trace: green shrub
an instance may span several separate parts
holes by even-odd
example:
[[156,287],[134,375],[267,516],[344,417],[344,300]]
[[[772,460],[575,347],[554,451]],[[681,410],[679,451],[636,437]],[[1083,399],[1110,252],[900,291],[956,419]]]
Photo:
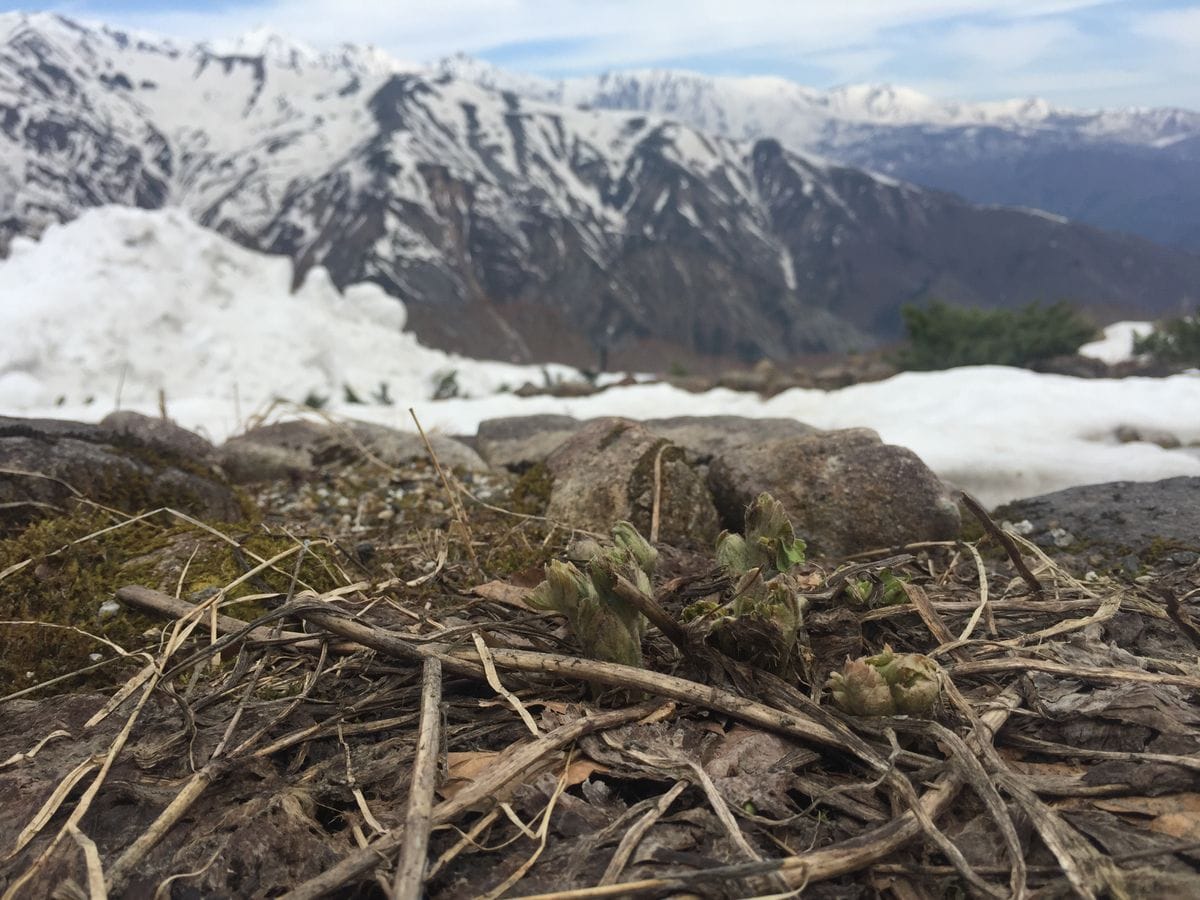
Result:
[[1179,365],[1193,367],[1200,367],[1200,307],[1195,314],[1162,321],[1156,324],[1155,330],[1143,337],[1135,337],[1133,347],[1135,354],[1147,354],[1156,362],[1166,365]]
[[1059,302],[1049,306],[1034,303],[1016,310],[986,310],[953,306],[934,300],[925,307],[907,306],[901,310],[910,344],[897,357],[897,363],[905,369],[932,370],[969,365],[995,365],[1024,366],[1056,356],[1075,353],[1081,345],[1094,338],[1097,328],[1067,303]]

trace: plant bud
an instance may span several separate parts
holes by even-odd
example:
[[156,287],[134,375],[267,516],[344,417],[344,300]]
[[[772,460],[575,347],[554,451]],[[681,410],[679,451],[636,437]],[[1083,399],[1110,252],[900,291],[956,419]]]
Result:
[[[893,715],[932,716],[939,706],[941,689],[940,674],[937,664],[931,658],[918,654],[894,654],[890,647],[885,647],[882,652],[874,656],[847,661],[841,673],[832,673],[828,683],[835,704],[848,714],[866,716]],[[888,697],[884,703],[883,690]]]
[[750,561],[754,566],[769,565],[777,572],[785,572],[804,561],[805,543],[796,539],[793,527],[782,504],[767,493],[761,493],[747,510],[745,524],[746,541],[751,548]]
[[854,716],[881,716],[894,714],[895,708],[889,687],[880,671],[864,658],[853,660],[847,659],[841,673],[834,672],[827,683],[834,703],[842,711]]
[[654,547],[644,539],[633,525],[626,521],[620,521],[613,526],[612,532],[615,544],[626,551],[635,559],[638,566],[647,576],[653,573],[657,561],[658,553]]
[[529,605],[539,609],[553,610],[569,616],[574,614],[580,602],[589,592],[588,578],[571,563],[552,560],[545,567],[545,578],[525,600]]
[[925,717],[930,716],[938,707],[941,692],[940,675],[937,664],[931,658],[918,654],[904,654],[893,657],[880,671],[889,685],[897,713]]
[[716,560],[719,566],[730,574],[741,574],[752,568],[749,561],[746,543],[740,535],[725,531],[718,538],[716,549]]

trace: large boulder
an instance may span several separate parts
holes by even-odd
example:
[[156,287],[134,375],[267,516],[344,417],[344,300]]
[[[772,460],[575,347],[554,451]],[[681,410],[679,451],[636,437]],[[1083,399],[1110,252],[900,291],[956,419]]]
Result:
[[328,433],[328,425],[304,420],[294,420],[256,427],[228,440],[218,449],[217,458],[221,466],[233,482],[241,484],[302,477],[313,470],[312,450]]
[[954,539],[962,526],[956,503],[941,480],[909,449],[883,444],[876,432],[866,429],[851,429],[762,442],[717,457],[710,467],[708,481],[726,527],[740,528],[746,506],[760,493],[767,491],[783,503],[799,535],[807,539],[814,554],[837,557],[877,548],[897,546],[916,541]]
[[[328,423],[303,420],[293,420],[254,428],[225,442],[218,451],[218,460],[235,483],[248,483],[309,476],[325,466],[335,463],[382,464],[386,466],[397,466],[428,457],[428,450],[418,434],[362,422]],[[488,466],[473,449],[460,442],[440,434],[431,434],[428,438],[440,464],[447,469],[461,468],[473,472],[488,471]]]
[[475,445],[480,456],[491,466],[521,473],[542,462],[559,446],[583,427],[584,422],[567,415],[545,414],[496,418],[482,421],[478,426]]
[[591,421],[549,455],[545,463],[552,485],[546,516],[593,532],[606,533],[616,521],[630,520],[644,536],[650,534],[655,488],[655,462],[661,457],[659,540],[676,545],[710,545],[719,531],[717,512],[703,480],[686,462],[683,449],[633,421],[610,418]]
[[213,445],[203,437],[178,425],[171,420],[147,416],[133,411],[116,411],[104,417],[99,424],[99,428],[119,436],[137,441],[146,446],[168,454],[198,461],[209,459],[214,450]]
[[1200,477],[1184,476],[1152,482],[1115,482],[1075,487],[1044,495],[1018,500],[1000,507],[993,514],[995,518],[1012,522],[1038,544],[1066,549],[1078,548],[1109,561],[1130,556],[1146,558],[1166,554],[1186,564],[1194,563],[1200,550]]
[[235,521],[243,517],[242,507],[232,489],[202,463],[176,455],[163,454],[162,450],[96,426],[66,421],[0,418],[0,527],[16,528],[39,516],[65,510],[75,498],[81,497],[131,513],[167,506],[212,520]]
[[789,418],[753,418],[729,415],[712,416],[683,416],[646,420],[642,424],[653,433],[683,448],[691,462],[706,465],[718,456],[774,439],[802,436],[818,432],[814,427]]
[[[726,415],[722,416],[682,416],[647,420],[641,423],[648,430],[682,448],[691,464],[706,465],[716,455],[769,439],[810,434],[817,429],[792,419],[780,418],[754,418]],[[566,415],[543,414],[492,419],[480,422],[475,441],[476,450],[489,464],[520,473],[545,460],[557,448],[588,423]]]

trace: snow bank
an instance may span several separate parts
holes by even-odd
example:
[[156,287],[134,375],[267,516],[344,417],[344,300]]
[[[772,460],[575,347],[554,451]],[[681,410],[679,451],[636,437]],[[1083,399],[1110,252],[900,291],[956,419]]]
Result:
[[1080,355],[1097,359],[1111,365],[1128,361],[1134,358],[1133,343],[1135,337],[1143,337],[1151,332],[1155,326],[1151,322],[1123,321],[1107,326],[1104,330],[1102,339],[1084,345],[1077,351]]
[[[408,406],[415,406],[426,428],[470,435],[486,417],[540,413],[650,417],[717,414],[792,417],[822,428],[873,427],[889,442],[910,447],[941,475],[991,504],[1083,483],[1200,475],[1200,449],[1166,450],[1147,443],[1117,444],[1117,426],[1174,434],[1183,444],[1200,442],[1200,376],[1182,375],[1164,379],[1085,380],[993,366],[900,375],[886,381],[833,391],[791,390],[768,400],[720,389],[696,396],[659,383],[617,388],[586,398],[518,397],[498,389],[543,379],[541,368],[469,360],[422,347],[403,328],[404,307],[372,286],[358,285],[339,295],[321,269],[313,271],[298,292],[290,293],[291,265],[286,259],[251,253],[196,225],[179,213],[106,208],[90,212],[70,225],[49,229],[40,243],[18,242],[10,259],[0,263],[0,413],[98,420],[114,406],[119,389],[122,407],[155,414],[161,387],[173,418],[220,441],[278,396],[298,401],[311,392],[330,397],[330,412],[409,429]],[[385,382],[395,405],[347,405],[342,386],[349,384],[364,397]],[[430,401],[435,380],[451,369],[470,398]],[[551,375],[570,376],[566,367],[551,367]]]
[[[242,419],[278,396],[297,402],[312,394],[340,401],[347,385],[365,399],[383,383],[398,406],[429,397],[440,376],[453,371],[461,392],[490,395],[502,386],[543,381],[541,368],[472,361],[420,346],[413,335],[404,333],[405,307],[373,285],[356,285],[339,294],[324,269],[313,269],[295,294],[290,290],[294,270],[289,259],[252,252],[195,223],[179,210],[151,212],[120,207],[93,209],[70,224],[48,228],[40,242],[16,240],[10,258],[0,264],[0,409],[10,411],[59,406],[77,411],[91,399],[90,417],[101,415],[118,402],[125,408],[153,407],[161,389],[172,411],[219,438],[238,428]],[[575,376],[571,369],[551,366],[551,375]]]

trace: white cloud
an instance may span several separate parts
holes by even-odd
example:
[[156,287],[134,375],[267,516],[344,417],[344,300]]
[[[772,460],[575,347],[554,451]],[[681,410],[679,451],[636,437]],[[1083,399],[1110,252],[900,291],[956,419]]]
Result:
[[1024,68],[1049,58],[1062,58],[1078,48],[1082,37],[1076,25],[1063,19],[1056,18],[1014,23],[991,27],[973,26],[960,26],[949,31],[942,42],[946,52],[970,64],[1001,71]]
[[264,24],[317,45],[345,42],[374,43],[404,58],[429,58],[461,50],[475,52],[517,43],[577,42],[572,58],[577,66],[635,64],[704,52],[722,54],[763,47],[791,48],[799,52],[828,51],[867,42],[889,29],[971,15],[1019,19],[1102,4],[1103,0],[901,0],[843,0],[835,4],[765,0],[691,0],[609,0],[597,3],[592,0],[447,0],[439,5],[391,0],[270,0],[252,7],[216,4],[203,12],[168,11],[130,14],[125,20],[169,34],[195,38],[225,36]]
[[1135,27],[1136,31],[1143,36],[1187,49],[1200,50],[1200,5],[1194,7],[1166,10],[1148,14],[1140,17]]
[[[824,72],[828,78],[816,87],[862,80],[947,86],[935,93],[944,98],[1001,99],[1030,92],[1089,107],[1121,102],[1200,106],[1200,92],[1187,74],[1200,75],[1200,6],[1170,11],[1148,10],[1146,0],[841,0],[835,3],[794,0],[445,0],[438,4],[403,0],[265,0],[250,4],[225,1],[187,12],[169,6],[117,16],[115,23],[190,39],[230,37],[262,25],[320,48],[347,42],[374,45],[405,61],[429,61],[458,51],[482,55],[506,67],[540,74],[589,73],[610,69],[662,65],[784,75]],[[87,0],[60,0],[75,15],[91,7]],[[1112,76],[1085,84],[1103,66]]]

